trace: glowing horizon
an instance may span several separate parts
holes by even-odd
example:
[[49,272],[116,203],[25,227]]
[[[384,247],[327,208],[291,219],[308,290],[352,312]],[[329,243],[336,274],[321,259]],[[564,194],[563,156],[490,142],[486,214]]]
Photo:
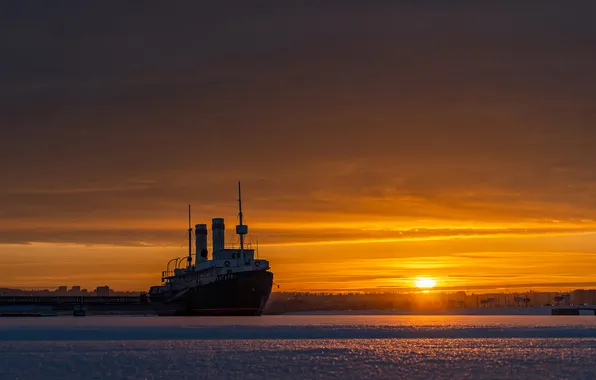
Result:
[[[260,257],[270,260],[277,283],[281,285],[280,291],[326,291],[335,292],[366,291],[385,291],[406,292],[414,290],[411,275],[442,280],[432,288],[436,291],[454,291],[463,290],[481,292],[507,289],[512,290],[544,289],[555,291],[568,290],[596,284],[582,275],[592,264],[586,261],[593,253],[580,253],[594,239],[593,235],[555,236],[543,236],[544,241],[537,243],[535,236],[513,237],[492,237],[478,245],[483,239],[465,237],[456,239],[391,242],[381,242],[368,245],[368,249],[376,252],[374,258],[368,258],[355,244],[335,244],[303,246],[260,247]],[[126,247],[73,244],[33,243],[26,245],[1,245],[0,250],[14,253],[10,256],[0,256],[0,267],[11,270],[4,274],[0,287],[49,288],[65,285],[78,285],[89,288],[104,285],[120,290],[145,290],[159,281],[159,275],[168,259],[186,255],[184,243],[177,248],[163,247]],[[488,249],[506,243],[519,252],[500,252]],[[511,260],[518,257],[541,257],[539,261]],[[565,258],[566,272],[559,271],[562,254]],[[554,241],[569,248],[552,249]],[[52,262],[43,261],[44,255],[52,255]],[[320,249],[325,247],[325,253],[322,257]],[[444,252],[435,253],[442,246]],[[524,270],[530,265],[533,271]],[[101,272],[95,272],[95,268],[101,268]]]

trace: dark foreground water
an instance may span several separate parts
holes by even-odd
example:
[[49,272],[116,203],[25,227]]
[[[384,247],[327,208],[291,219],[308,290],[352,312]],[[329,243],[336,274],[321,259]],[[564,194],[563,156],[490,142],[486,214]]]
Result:
[[0,319],[0,379],[306,379],[596,379],[596,316],[359,316],[347,315],[323,316],[309,315],[305,316],[269,316],[254,318],[76,317]]

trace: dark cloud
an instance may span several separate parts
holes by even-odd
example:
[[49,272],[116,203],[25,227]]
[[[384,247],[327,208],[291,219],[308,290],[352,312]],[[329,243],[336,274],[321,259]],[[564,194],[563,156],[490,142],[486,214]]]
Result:
[[[481,4],[474,2],[412,4],[392,2],[270,2],[257,5],[238,2],[195,2],[177,6],[157,2],[108,4],[94,1],[65,7],[44,2],[6,5],[0,16],[0,179],[0,223],[5,241],[25,241],[13,226],[104,223],[103,232],[89,235],[90,241],[112,241],[130,244],[147,236],[116,232],[115,238],[106,237],[124,221],[179,220],[188,201],[202,214],[234,212],[234,180],[244,179],[253,220],[340,219],[410,218],[509,223],[558,220],[581,224],[594,219],[596,176],[591,166],[594,161],[596,57],[592,44],[596,36],[592,3],[579,1],[569,8],[554,2]],[[78,241],[79,233],[60,231],[58,241]],[[169,236],[150,241],[170,241]]]

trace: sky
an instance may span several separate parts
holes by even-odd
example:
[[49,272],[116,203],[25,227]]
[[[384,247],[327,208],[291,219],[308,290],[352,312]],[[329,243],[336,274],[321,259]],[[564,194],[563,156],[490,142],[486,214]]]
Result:
[[262,258],[269,259],[280,291],[411,291],[416,277],[436,278],[438,291],[561,290],[596,286],[596,148],[596,25],[593,21],[596,7],[591,1],[478,2],[474,1],[282,1],[249,3],[243,1],[110,3],[95,1],[72,4],[39,1],[3,3],[0,18],[0,286],[35,288],[77,285],[90,288],[106,284],[121,290],[144,290],[157,283],[168,259],[186,254],[187,205],[191,203],[193,223],[208,223],[215,217],[225,217],[230,244],[236,222],[236,181],[242,181],[245,221]]

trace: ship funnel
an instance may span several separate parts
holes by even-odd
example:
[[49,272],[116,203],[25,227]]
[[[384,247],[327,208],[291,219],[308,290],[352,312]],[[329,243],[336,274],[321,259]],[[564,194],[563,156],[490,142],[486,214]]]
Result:
[[208,252],[207,249],[207,224],[195,224],[195,240],[196,250],[197,262],[200,256],[204,259],[207,259]]
[[213,253],[217,252],[224,249],[225,229],[224,218],[212,218],[212,239],[213,245],[212,249]]

